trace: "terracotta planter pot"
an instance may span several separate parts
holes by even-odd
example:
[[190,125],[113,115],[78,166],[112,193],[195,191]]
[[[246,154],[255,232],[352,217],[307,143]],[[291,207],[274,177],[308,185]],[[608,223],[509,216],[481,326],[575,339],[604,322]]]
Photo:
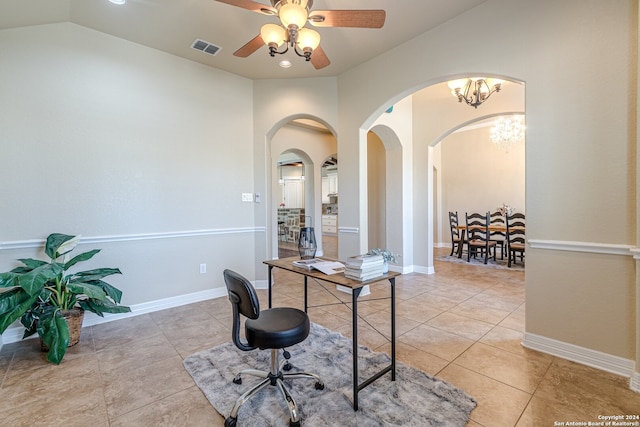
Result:
[[[79,342],[80,336],[84,315],[84,310],[81,308],[75,308],[71,310],[63,310],[62,314],[66,321],[69,329],[69,342],[68,347],[74,346]],[[41,349],[45,352],[49,350],[45,344],[42,339],[40,339]]]

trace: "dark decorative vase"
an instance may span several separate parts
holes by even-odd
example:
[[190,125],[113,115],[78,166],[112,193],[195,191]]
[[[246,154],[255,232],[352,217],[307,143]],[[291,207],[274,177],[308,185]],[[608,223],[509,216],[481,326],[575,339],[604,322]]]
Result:
[[312,227],[304,227],[300,229],[298,245],[299,254],[301,259],[313,259],[315,256],[317,248],[317,245],[315,237],[314,228]]

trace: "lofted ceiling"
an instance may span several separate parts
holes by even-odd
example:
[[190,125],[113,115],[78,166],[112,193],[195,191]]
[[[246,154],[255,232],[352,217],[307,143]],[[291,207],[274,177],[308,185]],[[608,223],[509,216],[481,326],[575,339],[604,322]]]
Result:
[[[64,22],[70,22],[210,66],[252,79],[293,78],[335,76],[429,30],[482,3],[487,0],[314,0],[313,10],[344,9],[386,9],[386,21],[383,29],[337,28],[314,28],[321,34],[321,46],[332,63],[319,71],[289,50],[288,54],[269,57],[267,47],[261,48],[248,58],[236,58],[232,53],[259,34],[262,24],[277,23],[277,18],[263,15],[212,0],[127,0],[124,5],[116,5],[106,0],[0,0],[0,29]],[[214,56],[190,48],[197,38],[223,48]],[[278,66],[279,59],[289,59],[293,64],[292,68],[284,69]],[[269,0],[253,0],[259,3],[270,5]]]

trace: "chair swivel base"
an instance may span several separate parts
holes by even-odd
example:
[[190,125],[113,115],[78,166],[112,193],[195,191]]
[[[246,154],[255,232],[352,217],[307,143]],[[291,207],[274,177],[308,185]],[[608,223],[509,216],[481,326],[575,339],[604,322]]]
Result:
[[315,388],[318,390],[324,390],[324,383],[318,375],[306,372],[284,373],[282,371],[283,367],[290,366],[287,360],[278,367],[278,359],[277,350],[272,349],[271,360],[271,372],[262,371],[253,369],[247,369],[240,372],[234,377],[233,382],[237,384],[242,384],[242,375],[251,375],[264,379],[262,381],[244,393],[237,399],[229,416],[225,420],[224,427],[235,427],[237,423],[237,418],[240,407],[247,401],[268,385],[274,386],[278,388],[288,407],[290,415],[290,420],[289,427],[295,427],[300,426],[300,418],[295,400],[293,398],[284,384],[283,379],[290,379],[307,378],[315,380]]

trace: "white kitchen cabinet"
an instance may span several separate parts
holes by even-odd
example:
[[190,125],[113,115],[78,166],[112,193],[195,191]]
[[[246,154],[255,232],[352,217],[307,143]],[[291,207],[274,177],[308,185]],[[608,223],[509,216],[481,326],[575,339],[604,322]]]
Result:
[[333,173],[335,174],[331,174],[327,175],[328,181],[329,190],[329,194],[337,194],[338,192],[338,177],[337,173]]
[[285,180],[283,187],[282,185],[283,192],[282,203],[284,203],[286,208],[304,208],[304,182],[295,180]]
[[338,215],[322,215],[322,232],[325,234],[337,234],[338,220]]
[[329,188],[329,178],[327,177],[322,177],[322,182],[321,187],[322,187],[321,191],[322,199],[322,203],[330,203],[330,200],[328,194],[330,193]]

